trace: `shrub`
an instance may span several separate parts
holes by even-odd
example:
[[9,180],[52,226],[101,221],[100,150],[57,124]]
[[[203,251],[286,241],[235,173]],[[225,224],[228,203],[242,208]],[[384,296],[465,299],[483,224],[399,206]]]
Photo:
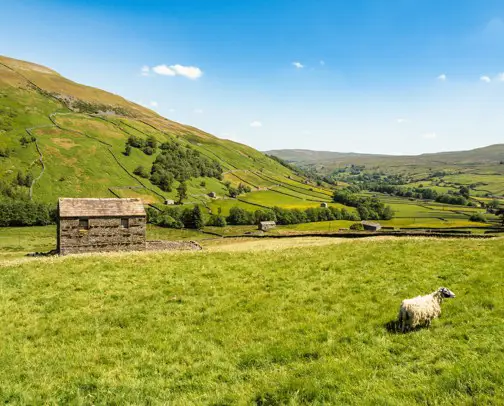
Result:
[[163,214],[159,216],[158,216],[155,224],[162,227],[180,229],[184,227],[184,224],[180,221],[175,219],[169,215],[167,214]]
[[138,166],[133,172],[134,174],[139,176],[143,178],[149,178],[149,174],[147,170],[142,166]]
[[360,223],[355,223],[350,226],[350,230],[357,231],[364,231],[364,226]]
[[225,227],[227,224],[225,217],[221,215],[212,215],[207,223],[208,226],[221,227]]
[[487,220],[483,214],[479,213],[474,213],[476,214],[472,214],[469,218],[470,221],[475,222],[486,223],[487,221]]
[[149,146],[145,146],[142,150],[145,154],[151,156],[149,155],[153,155],[154,151],[154,149]]
[[131,152],[132,149],[130,144],[126,144],[125,147],[124,155],[126,156],[130,156]]

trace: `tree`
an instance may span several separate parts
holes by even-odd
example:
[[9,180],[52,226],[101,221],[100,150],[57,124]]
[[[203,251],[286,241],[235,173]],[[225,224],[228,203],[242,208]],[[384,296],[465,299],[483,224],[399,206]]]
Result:
[[145,178],[149,178],[149,174],[147,170],[142,166],[141,165],[139,166],[132,172],[136,175]]
[[144,145],[144,141],[133,135],[131,135],[128,139],[127,143],[131,146],[137,148],[142,148]]
[[217,227],[224,227],[227,225],[226,220],[222,215],[212,215],[207,225]]
[[488,208],[495,209],[497,209],[499,206],[500,205],[498,200],[497,199],[493,199],[492,201],[488,203]]
[[152,135],[150,135],[147,140],[146,145],[148,146],[154,150],[157,148],[158,144],[157,139]]
[[182,201],[187,198],[187,186],[185,182],[181,182],[177,188],[177,202],[178,204],[182,204]]
[[469,218],[470,221],[475,222],[486,223],[487,221],[484,215],[480,213],[474,213],[476,214],[472,214]]
[[196,205],[193,210],[193,217],[192,222],[195,229],[199,230],[203,228],[205,224],[203,216],[203,214],[199,205]]
[[25,147],[30,142],[28,138],[23,135],[20,139],[20,142],[21,146]]
[[131,152],[132,149],[130,144],[126,144],[125,147],[124,155],[126,156],[130,156]]
[[459,190],[459,194],[464,197],[464,198],[469,199],[470,195],[470,191],[468,187],[464,186],[461,186]]
[[235,206],[236,207],[234,207],[230,209],[230,213],[226,220],[228,224],[235,225],[248,225],[253,224],[253,218],[252,213],[250,213],[243,209]]
[[142,150],[145,154],[151,156],[149,155],[153,155],[154,151],[154,149],[149,146],[145,146]]

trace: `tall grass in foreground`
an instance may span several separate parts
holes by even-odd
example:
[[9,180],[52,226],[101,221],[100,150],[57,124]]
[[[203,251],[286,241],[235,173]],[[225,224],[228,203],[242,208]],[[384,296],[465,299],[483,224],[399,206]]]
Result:
[[[277,251],[117,254],[40,259],[0,267],[0,400],[13,403],[140,404],[292,404],[375,404],[390,405],[423,404],[504,404],[504,240],[388,240],[384,241],[350,241],[328,246],[285,249]],[[457,298],[444,303],[442,317],[429,328],[404,335],[387,331],[385,324],[395,318],[401,299],[430,292],[444,285],[456,292]]]

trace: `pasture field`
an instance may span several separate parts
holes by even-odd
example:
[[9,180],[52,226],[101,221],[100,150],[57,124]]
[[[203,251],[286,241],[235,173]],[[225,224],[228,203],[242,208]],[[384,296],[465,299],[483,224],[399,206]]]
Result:
[[43,227],[0,227],[0,261],[23,256],[30,252],[47,252],[56,248],[56,226],[47,226]]
[[[56,226],[35,227],[14,227],[4,228],[0,227],[0,261],[24,256],[28,253],[37,252],[47,252],[56,248]],[[198,240],[209,237],[207,235],[195,230],[184,229],[180,230],[177,229],[163,228],[148,224],[147,227],[147,240]]]
[[[246,241],[211,247],[208,251],[171,253],[122,253],[16,260],[0,265],[2,333],[0,337],[0,400],[8,404],[87,404],[262,405],[353,404],[357,405],[472,404],[504,404],[504,249],[504,240],[450,240],[377,238],[372,240],[304,239]],[[402,299],[434,291],[440,286],[450,287],[458,297],[444,302],[442,318],[435,320],[430,328],[401,335],[387,328],[395,318]]]
[[[316,198],[304,195],[284,189],[280,187],[272,190],[253,192],[238,196],[242,202],[246,202],[260,205],[266,207],[273,207],[277,206],[292,209],[306,209],[312,207],[320,207],[322,201],[314,201]],[[329,200],[324,200],[331,206],[341,208],[345,208],[350,212],[355,211],[354,208],[343,206],[342,204],[329,202]]]

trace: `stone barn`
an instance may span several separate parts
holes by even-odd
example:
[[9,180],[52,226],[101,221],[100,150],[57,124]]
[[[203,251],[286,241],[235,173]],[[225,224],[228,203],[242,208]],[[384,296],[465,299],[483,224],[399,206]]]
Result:
[[363,221],[361,222],[364,228],[364,230],[369,231],[374,231],[372,232],[378,231],[382,228],[381,224],[377,223],[378,222]]
[[322,202],[320,206],[320,207],[324,208],[328,208],[328,203],[324,202]]
[[259,223],[259,225],[258,229],[262,231],[268,231],[276,227],[276,223],[273,221],[263,221]]
[[62,255],[75,253],[90,252],[146,250],[146,213],[142,201],[136,198],[60,198],[58,204],[57,243],[58,252]]

